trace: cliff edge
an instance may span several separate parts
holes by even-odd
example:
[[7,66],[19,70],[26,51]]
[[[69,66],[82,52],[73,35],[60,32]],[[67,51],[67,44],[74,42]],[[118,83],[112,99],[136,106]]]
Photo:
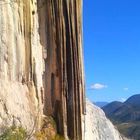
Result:
[[85,125],[85,140],[128,140],[128,139],[122,136],[121,135],[118,131],[113,125],[110,120],[106,118],[105,113],[102,111],[103,110],[93,104],[88,100],[86,100],[86,108]]
[[83,72],[82,49],[82,23],[81,19],[82,15],[82,4],[81,0],[73,0],[69,1],[65,0],[1,0],[0,3],[0,133],[2,134],[5,129],[12,126],[20,126],[24,127],[29,135],[31,135],[42,128],[42,123],[44,116],[50,116],[55,120],[56,124],[57,133],[68,139],[69,138],[73,140],[82,140],[83,136],[82,131],[83,127],[82,120],[84,120],[84,83]]

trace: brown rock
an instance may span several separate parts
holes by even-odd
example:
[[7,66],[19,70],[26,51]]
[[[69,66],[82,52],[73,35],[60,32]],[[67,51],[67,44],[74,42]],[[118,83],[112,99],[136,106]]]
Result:
[[[39,17],[40,23],[44,20],[43,24],[40,24],[40,35],[42,39],[41,44],[46,44],[47,55],[47,59],[45,61],[45,77],[44,81],[45,89],[45,106],[44,110],[45,114],[53,114],[56,120],[59,133],[69,137],[73,140],[82,140],[82,115],[84,112],[84,89],[83,74],[82,51],[82,41],[81,18],[82,15],[81,10],[81,0],[73,0],[69,1],[63,0],[47,0],[44,4],[40,3],[38,7],[40,7],[39,12]],[[46,13],[46,15],[43,14]]]

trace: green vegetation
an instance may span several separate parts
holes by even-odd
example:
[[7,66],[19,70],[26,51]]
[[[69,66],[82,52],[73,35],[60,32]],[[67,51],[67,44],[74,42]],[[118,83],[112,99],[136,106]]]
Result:
[[42,121],[42,129],[40,131],[36,131],[34,135],[37,140],[45,140],[47,137],[47,140],[64,140],[66,139],[62,136],[58,134],[57,133],[56,128],[56,124],[54,120],[51,116],[46,116]]
[[126,136],[126,137],[136,139],[134,140],[139,140],[140,136],[140,122],[139,121],[135,122],[121,123],[116,125],[120,133],[121,133]]
[[47,138],[49,140],[54,140],[52,139],[56,140],[53,138],[55,138],[56,132],[56,124],[54,120],[51,116],[45,116],[42,121],[42,126],[41,130],[37,131],[36,131],[34,135],[37,140],[45,140]]
[[39,131],[34,134],[34,135],[37,140],[46,140],[44,139],[48,136],[46,136],[47,134],[43,131]]
[[26,131],[23,127],[19,126],[20,127],[12,126],[11,127],[6,129],[2,135],[0,135],[0,140],[25,140],[27,138],[27,134]]
[[54,136],[55,137],[50,136],[44,132],[42,131],[40,131],[36,133],[35,136],[37,140],[45,140],[47,138],[49,140],[64,140],[66,139],[62,136],[58,134]]
[[53,140],[64,140],[66,139],[62,136],[57,134]]

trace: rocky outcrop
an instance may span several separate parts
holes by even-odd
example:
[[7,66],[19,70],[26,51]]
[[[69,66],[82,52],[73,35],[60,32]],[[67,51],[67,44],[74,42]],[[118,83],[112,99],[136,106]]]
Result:
[[0,111],[0,130],[2,130],[3,126],[9,126],[13,124],[22,125],[31,133],[35,130],[40,128],[42,118],[43,114],[53,116],[56,121],[58,133],[59,133],[65,137],[74,140],[83,140],[82,128],[83,129],[82,123],[84,110],[84,87],[82,53],[82,41],[81,18],[82,5],[81,0],[73,0],[69,1],[65,0],[15,0],[16,1],[9,0],[1,0],[0,3]]
[[[82,118],[82,114],[84,113],[84,88],[83,77],[82,54],[82,46],[81,17],[81,0],[75,1],[69,1],[61,0],[55,1],[49,0],[44,3],[38,3],[39,11],[39,23],[42,23],[43,20],[45,24],[40,24],[40,35],[42,39],[40,44],[46,44],[45,52],[47,50],[47,57],[45,60],[45,71],[44,75],[45,77],[44,81],[45,89],[45,99],[44,101],[45,105],[44,112],[47,114],[53,114],[56,120],[59,133],[64,135],[65,137],[69,137],[76,140],[82,139],[82,126],[81,122]],[[46,16],[41,13],[45,13],[46,10]]]
[[104,112],[98,107],[94,105],[88,100],[86,102],[86,109],[85,126],[85,140],[129,140],[121,136],[117,130],[113,125],[106,117]]
[[[39,25],[38,20],[36,1],[24,0],[10,1],[12,0],[1,0],[0,3],[0,102],[0,118],[2,123],[0,123],[0,127],[1,131],[4,126],[9,126],[16,122],[23,126],[31,133],[34,128],[39,128],[39,121],[41,121],[42,108],[41,97],[41,89],[43,88],[42,75],[44,70],[43,66],[42,51],[43,47],[40,43],[40,38],[38,32]],[[32,14],[34,10],[35,14]]]

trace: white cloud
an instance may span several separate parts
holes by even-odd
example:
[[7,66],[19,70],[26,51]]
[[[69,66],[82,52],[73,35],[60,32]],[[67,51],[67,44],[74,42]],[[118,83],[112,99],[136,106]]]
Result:
[[126,87],[122,89],[125,91],[127,91],[130,90]]
[[92,85],[91,84],[90,89],[97,90],[103,89],[108,87],[108,86],[103,84],[97,83],[96,83]]

